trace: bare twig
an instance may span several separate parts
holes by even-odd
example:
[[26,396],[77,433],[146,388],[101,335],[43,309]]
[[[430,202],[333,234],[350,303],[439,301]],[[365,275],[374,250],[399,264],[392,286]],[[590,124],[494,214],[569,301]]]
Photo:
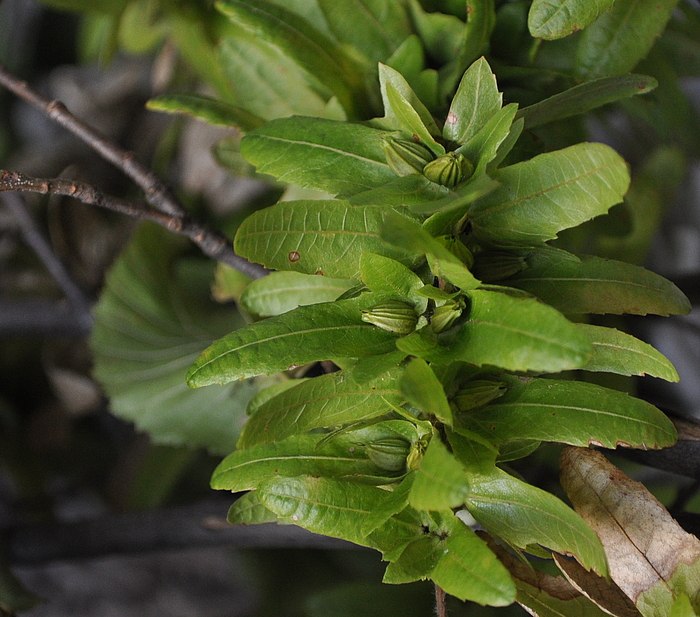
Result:
[[436,611],[437,617],[447,617],[446,594],[444,590],[439,586],[435,584]]
[[262,278],[268,272],[260,266],[249,262],[235,253],[229,241],[225,236],[198,223],[185,214],[178,216],[173,216],[148,207],[144,202],[130,201],[107,195],[92,185],[65,179],[50,179],[34,178],[18,172],[0,170],[0,191],[18,191],[69,196],[86,203],[121,213],[142,220],[149,220],[158,224],[173,232],[187,237],[197,244],[205,255],[232,267],[254,279]]
[[206,255],[256,279],[265,275],[268,271],[256,264],[252,264],[235,253],[231,244],[226,237],[193,221],[160,179],[136,159],[134,154],[117,146],[71,114],[62,103],[45,98],[7,70],[0,64],[0,83],[18,96],[36,107],[57,123],[68,130],[125,173],[144,191],[146,200],[153,208],[149,208],[105,195],[95,188],[83,184],[61,180],[36,180],[11,172],[2,172],[6,188],[1,190],[26,190],[35,192],[67,195],[95,205],[112,209],[134,217],[153,221],[164,226],[174,232],[188,237],[196,243]]

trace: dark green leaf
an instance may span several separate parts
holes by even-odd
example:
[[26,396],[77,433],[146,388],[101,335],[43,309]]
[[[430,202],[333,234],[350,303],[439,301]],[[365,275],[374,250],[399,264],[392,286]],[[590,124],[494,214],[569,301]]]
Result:
[[382,140],[387,132],[362,125],[308,117],[293,117],[274,120],[246,135],[241,144],[241,151],[244,157],[257,167],[258,172],[270,174],[282,181],[347,196],[378,187],[397,178],[386,163]]
[[578,514],[553,495],[519,480],[498,469],[494,469],[491,477],[471,478],[470,489],[466,504],[472,516],[491,533],[522,549],[532,544],[537,544],[563,554],[572,555],[588,570],[593,570],[603,576],[607,575],[607,562],[603,548],[595,533]]
[[302,307],[276,317],[272,317],[231,333],[215,343],[201,354],[187,375],[187,382],[192,388],[218,383],[223,383],[261,374],[268,374],[287,369],[293,365],[302,365],[310,362],[343,357],[355,357],[387,353],[395,348],[396,335],[362,321],[360,310],[377,302],[373,294],[365,294],[362,298]]
[[215,99],[199,95],[189,94],[169,94],[150,99],[147,103],[147,108],[158,111],[186,114],[205,121],[210,124],[230,127],[235,126],[247,131],[258,127],[264,124],[264,120],[244,110]]
[[540,155],[530,160],[493,172],[493,179],[500,182],[500,186],[475,202],[469,214],[475,233],[486,241],[504,244],[538,244],[554,238],[559,231],[574,226],[605,212],[613,205],[621,201],[629,184],[629,175],[625,161],[608,146],[596,143],[581,143],[561,150]]
[[535,295],[543,301],[566,313],[658,314],[663,315],[689,313],[690,303],[683,293],[673,284],[662,277],[638,266],[591,256],[578,257],[550,247],[533,251],[525,258],[529,267],[507,280],[507,284]]
[[452,425],[452,412],[441,384],[430,367],[421,359],[416,358],[409,363],[401,379],[400,386],[402,393],[410,403],[422,410],[425,414],[434,416],[444,423]]
[[630,335],[612,328],[608,328],[585,324],[579,324],[579,328],[588,336],[593,348],[593,354],[582,370],[593,371],[604,371],[624,375],[649,375],[674,382],[679,381],[678,373],[668,359],[650,345]]
[[427,53],[431,56],[441,65],[449,62],[459,56],[465,35],[465,23],[456,16],[437,12],[429,13],[423,10],[418,0],[410,0],[409,6],[414,24],[417,32],[426,49]]
[[534,0],[528,15],[528,25],[530,33],[533,37],[544,39],[558,39],[583,29],[594,21],[604,12],[608,10],[613,6],[614,0]]
[[262,317],[268,317],[278,315],[303,305],[307,305],[325,302],[331,302],[356,284],[356,280],[338,279],[323,276],[303,274],[290,271],[272,272],[267,276],[257,280],[248,285],[240,298],[240,303],[243,308],[252,314]]
[[235,501],[230,508],[227,517],[228,522],[232,524],[242,524],[246,525],[277,522],[277,516],[269,510],[260,502],[256,491],[251,491],[242,496]]
[[415,265],[419,252],[392,247],[380,238],[380,229],[387,213],[391,213],[398,220],[411,224],[410,220],[387,207],[369,205],[353,207],[344,201],[308,200],[302,201],[281,202],[273,206],[256,212],[245,220],[237,232],[234,244],[236,252],[250,260],[278,270],[294,270],[310,274],[323,274],[327,276],[354,279],[360,279],[360,260],[363,253],[370,252],[389,257],[409,266]]
[[480,432],[490,440],[500,442],[523,439],[558,442],[585,447],[592,444],[613,449],[620,445],[642,448],[658,448],[672,445],[676,439],[676,431],[668,418],[654,406],[621,392],[588,383],[547,379],[526,379],[510,378],[510,391],[487,407],[471,412],[465,419],[467,428],[475,428],[471,422],[478,423]]
[[95,362],[95,375],[111,398],[111,410],[118,416],[135,423],[139,430],[147,432],[157,444],[202,446],[224,455],[234,449],[247,403],[256,390],[250,382],[243,382],[205,391],[192,391],[183,380],[187,369],[204,347],[233,328],[243,326],[244,322],[231,308],[218,305],[210,301],[208,284],[213,274],[210,264],[198,261],[190,271],[183,270],[186,263],[176,259],[186,247],[166,231],[149,224],[141,227],[122,256],[117,260],[108,275],[96,312],[96,320],[91,341]]
[[498,449],[487,440],[477,433],[471,432],[460,427],[461,434],[450,430],[446,433],[455,458],[468,473],[470,478],[473,475],[490,475],[494,470],[498,453]]
[[434,534],[427,534],[409,543],[398,559],[387,566],[382,582],[389,584],[404,584],[428,578],[444,553],[444,540]]
[[396,368],[390,372],[382,375],[367,383],[358,384],[349,372],[339,371],[304,381],[296,386],[281,393],[260,406],[244,426],[238,446],[245,448],[258,444],[270,443],[317,428],[340,426],[383,415],[392,411],[386,401],[397,406],[402,403],[398,382],[401,371]]
[[587,113],[589,111],[618,100],[649,92],[658,85],[657,81],[652,77],[642,75],[629,74],[625,75],[605,77],[588,81],[529,106],[519,110],[515,117],[524,119],[526,129],[530,129],[544,124]]
[[420,467],[415,473],[415,479],[409,495],[409,502],[411,506],[419,510],[431,510],[436,511],[452,509],[462,505],[469,491],[469,484],[466,471],[463,467],[447,449],[438,436],[434,434],[420,463]]
[[42,3],[60,10],[67,10],[81,12],[113,13],[117,14],[124,10],[127,0],[42,0]]
[[415,478],[415,473],[409,473],[394,489],[391,493],[384,498],[379,506],[365,517],[361,527],[361,531],[365,536],[370,534],[386,522],[390,517],[403,511],[408,505],[408,496]]
[[621,74],[631,71],[637,63],[647,55],[655,40],[662,32],[678,0],[615,0],[612,10],[604,14],[584,31],[579,41],[576,58],[575,67],[578,74],[590,78]]

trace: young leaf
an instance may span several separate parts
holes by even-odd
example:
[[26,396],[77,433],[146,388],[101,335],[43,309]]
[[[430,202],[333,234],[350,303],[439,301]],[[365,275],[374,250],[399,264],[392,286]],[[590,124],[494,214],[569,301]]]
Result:
[[583,114],[602,106],[622,99],[649,92],[658,86],[658,82],[652,77],[632,74],[605,77],[585,82],[527,107],[520,109],[516,115],[517,119],[521,118],[525,121],[524,128],[528,129],[574,116]]
[[534,0],[528,15],[528,26],[530,33],[533,37],[549,40],[561,38],[583,29],[594,21],[604,12],[608,10],[613,6],[614,0]]
[[444,520],[449,532],[444,544],[446,551],[435,566],[430,576],[433,581],[448,593],[464,601],[469,600],[483,605],[502,606],[510,604],[514,601],[516,592],[514,583],[508,572],[487,546],[474,532],[455,516]]
[[216,383],[224,383],[261,374],[268,374],[287,369],[292,365],[302,365],[310,362],[342,357],[355,357],[387,353],[395,348],[396,335],[362,321],[360,311],[375,302],[374,294],[366,294],[361,298],[307,306],[267,319],[233,332],[216,342],[201,354],[187,374],[187,382],[192,387],[199,387]]
[[219,0],[216,7],[236,24],[255,36],[260,38],[280,49],[284,53],[333,92],[346,110],[356,112],[364,106],[362,100],[358,100],[363,91],[366,67],[361,66],[356,60],[348,55],[343,48],[317,30],[302,18],[282,7],[263,0],[255,0],[255,4],[237,0]]
[[261,317],[268,317],[278,315],[294,309],[300,306],[333,301],[357,283],[353,280],[329,278],[325,276],[311,275],[290,271],[273,272],[249,284],[240,298],[240,304],[246,311]]
[[345,478],[349,481],[373,484],[382,484],[387,482],[388,478],[398,475],[380,467],[368,458],[361,436],[347,432],[320,444],[325,439],[325,435],[299,435],[273,443],[264,444],[237,450],[225,458],[218,466],[212,475],[211,488],[236,492],[256,489],[259,484],[273,477],[293,477],[304,475],[327,477]]
[[381,506],[382,502],[390,496],[388,492],[379,488],[332,479],[302,476],[295,478],[273,479],[261,484],[258,490],[261,503],[281,518],[313,532],[346,540],[362,546],[367,546],[380,550],[386,558],[397,558],[408,543],[423,535],[422,521],[418,514],[408,509],[391,517],[381,526],[366,537],[361,530],[365,517]]
[[509,136],[511,128],[517,109],[517,104],[509,104],[492,116],[474,137],[457,150],[475,164],[474,175],[478,177],[485,171],[487,166],[497,155],[499,148],[505,139]]
[[540,155],[532,159],[494,172],[492,178],[502,184],[475,203],[469,213],[469,218],[478,237],[486,241],[503,244],[520,244],[535,245],[554,238],[562,230],[574,226],[605,212],[614,204],[621,202],[629,184],[629,173],[625,162],[616,152],[606,145],[595,143],[581,143],[561,150]]
[[398,559],[387,566],[382,582],[389,584],[404,584],[428,578],[444,553],[444,541],[438,535],[430,533],[420,537],[408,544]]
[[678,0],[615,0],[612,10],[602,15],[596,22],[585,29],[579,40],[575,63],[575,70],[579,75],[589,78],[623,74],[632,70],[636,64],[646,56],[655,41],[663,31]]
[[428,53],[440,64],[446,64],[460,55],[461,48],[464,42],[465,32],[465,23],[456,16],[437,12],[430,13],[425,11],[418,0],[410,0],[409,7],[416,30]]
[[464,418],[467,427],[478,431],[490,440],[498,443],[519,439],[531,439],[585,446],[592,444],[607,448],[615,448],[621,445],[640,448],[659,448],[671,445],[676,441],[676,430],[668,418],[654,406],[621,392],[588,383],[548,379],[527,379],[511,378],[509,391],[490,405],[471,412]]
[[409,266],[416,265],[419,252],[397,248],[386,243],[379,237],[384,217],[390,214],[395,215],[395,219],[408,225],[413,223],[404,216],[385,206],[350,206],[347,202],[336,200],[306,200],[302,201],[283,202],[256,212],[245,220],[237,231],[234,243],[236,253],[272,269],[300,271],[309,274],[323,274],[327,276],[354,279],[360,279],[360,260],[363,253],[370,252],[389,257]]
[[470,477],[470,489],[466,501],[466,505],[473,517],[491,533],[522,549],[532,544],[537,544],[561,553],[574,556],[588,570],[592,570],[603,576],[607,575],[607,564],[604,550],[595,534],[574,511],[553,495],[519,480],[494,467],[491,477]]
[[450,198],[451,194],[450,189],[432,182],[420,173],[397,178],[392,181],[377,188],[359,193],[349,199],[349,203],[354,206],[363,205],[406,206]]
[[650,345],[628,334],[615,329],[585,324],[578,324],[579,328],[588,336],[593,348],[593,354],[581,370],[594,371],[603,371],[626,375],[649,375],[673,382],[679,381],[678,373],[668,359]]
[[492,117],[501,109],[502,101],[502,95],[498,90],[496,79],[487,61],[482,57],[471,65],[462,78],[449,110],[443,131],[445,138],[460,144],[464,144],[477,134]]
[[398,484],[390,494],[386,496],[379,506],[365,517],[361,527],[361,531],[363,535],[367,536],[389,520],[390,517],[404,510],[408,505],[408,496],[415,478],[415,473],[411,472]]
[[412,271],[398,261],[368,252],[362,254],[360,261],[361,280],[370,291],[377,292],[392,293],[410,299],[416,306],[417,313],[422,314],[427,308],[427,299],[417,295],[416,291],[424,286],[422,280]]
[[307,117],[292,117],[274,120],[246,135],[241,144],[241,154],[256,167],[259,172],[270,174],[283,181],[344,196],[348,196],[377,187],[396,179],[386,162],[382,139],[388,132],[358,124]]
[[417,407],[427,414],[435,417],[445,424],[452,425],[452,412],[441,384],[430,367],[423,360],[416,358],[407,366],[400,382],[400,388],[402,393],[410,403]]
[[399,123],[402,130],[410,134],[417,136],[424,145],[431,149],[436,156],[440,156],[446,153],[444,147],[435,141],[423,122],[419,114],[403,96],[398,91],[390,81],[385,84],[386,94],[386,99],[391,109],[391,113]]
[[517,298],[498,292],[482,290],[474,290],[468,293],[471,304],[469,318],[457,332],[439,336],[435,346],[420,355],[430,362],[444,363],[449,361],[460,360],[480,366],[490,365],[516,371],[541,371],[554,372],[580,367],[586,362],[591,353],[590,343],[577,327],[555,310],[531,298]]
[[400,405],[403,401],[398,382],[401,371],[397,368],[367,383],[358,384],[347,371],[339,371],[304,381],[296,386],[281,393],[260,406],[244,426],[238,445],[243,449],[258,444],[272,443],[295,434],[301,434],[313,429],[340,426],[380,416],[390,412],[389,404]]
[[560,250],[548,247],[534,250],[526,257],[528,267],[507,280],[507,284],[532,294],[561,311],[567,313],[655,314],[664,315],[689,313],[690,303],[683,293],[673,284],[664,278],[638,266],[591,256],[578,257]]
[[469,493],[469,484],[466,471],[445,446],[441,441],[439,436],[434,434],[421,461],[419,469],[415,473],[415,479],[409,495],[409,504],[416,509],[437,511],[450,509],[463,505],[466,497]]
[[230,127],[234,126],[246,131],[254,129],[264,124],[264,120],[244,110],[228,104],[222,101],[199,95],[189,94],[170,94],[158,96],[149,100],[146,105],[150,110],[187,114],[205,121],[210,124]]
[[277,522],[278,518],[274,513],[269,510],[260,502],[256,491],[251,491],[240,497],[233,503],[229,510],[227,517],[228,522],[232,524],[240,524],[247,525]]

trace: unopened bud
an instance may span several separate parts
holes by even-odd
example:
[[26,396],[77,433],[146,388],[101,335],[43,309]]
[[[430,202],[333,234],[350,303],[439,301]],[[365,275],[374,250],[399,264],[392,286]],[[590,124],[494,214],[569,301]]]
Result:
[[472,270],[475,277],[484,282],[493,282],[507,278],[526,268],[527,264],[524,258],[520,256],[506,251],[492,250],[478,252]]
[[430,149],[418,142],[411,140],[390,137],[386,137],[383,142],[383,146],[385,153],[387,163],[392,171],[399,176],[405,176],[413,174],[420,174],[427,163],[434,160],[435,156]]
[[406,465],[406,460],[411,448],[411,444],[409,442],[399,438],[384,438],[367,444],[365,450],[370,460],[376,464],[380,468],[390,471],[402,471]]
[[362,312],[362,320],[372,324],[382,329],[398,334],[407,335],[414,331],[418,320],[418,316],[412,306],[404,302],[396,300],[390,300],[377,304]]
[[456,393],[454,400],[459,411],[465,412],[481,407],[500,397],[506,392],[507,388],[503,383],[497,381],[485,380],[475,380],[470,382]]
[[466,245],[459,239],[451,235],[445,235],[437,238],[437,240],[463,263],[464,263],[469,270],[471,268],[474,262],[474,256]]
[[444,186],[451,188],[468,179],[474,173],[474,165],[462,154],[453,152],[449,152],[425,165],[423,169],[423,174],[431,181]]
[[419,468],[429,443],[429,436],[425,436],[411,445],[410,452],[406,460],[406,465],[409,471],[413,471]]
[[448,301],[444,304],[436,308],[430,322],[434,333],[439,333],[450,328],[461,315],[465,307],[464,301],[460,299],[456,301],[452,300]]

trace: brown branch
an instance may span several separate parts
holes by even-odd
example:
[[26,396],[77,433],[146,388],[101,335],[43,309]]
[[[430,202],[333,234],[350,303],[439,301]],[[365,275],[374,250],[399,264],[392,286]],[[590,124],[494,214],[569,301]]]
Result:
[[437,617],[447,617],[446,594],[444,590],[436,584],[434,586],[435,590],[436,606],[436,613]]
[[228,265],[254,279],[267,275],[267,270],[256,264],[252,264],[235,253],[231,244],[226,237],[193,221],[161,180],[146,167],[137,160],[134,154],[117,146],[71,114],[62,103],[45,98],[7,70],[0,63],[0,83],[19,97],[33,105],[57,123],[65,128],[87,144],[104,158],[120,169],[144,191],[146,200],[153,208],[149,208],[127,201],[105,195],[95,188],[84,184],[60,180],[40,180],[9,172],[1,172],[9,187],[16,180],[13,187],[0,190],[24,190],[46,194],[50,193],[70,196],[91,204],[111,209],[136,218],[150,220],[162,225],[171,231],[186,236],[196,243],[207,256]]
[[218,261],[230,266],[256,280],[267,274],[266,270],[257,264],[252,264],[234,252],[230,242],[224,235],[203,226],[184,214],[180,216],[173,216],[148,207],[143,202],[130,201],[107,195],[92,185],[70,180],[34,178],[18,172],[0,170],[0,191],[18,191],[69,196],[89,204],[124,214],[140,220],[148,220],[156,223],[175,233],[186,236],[198,245],[204,254]]

